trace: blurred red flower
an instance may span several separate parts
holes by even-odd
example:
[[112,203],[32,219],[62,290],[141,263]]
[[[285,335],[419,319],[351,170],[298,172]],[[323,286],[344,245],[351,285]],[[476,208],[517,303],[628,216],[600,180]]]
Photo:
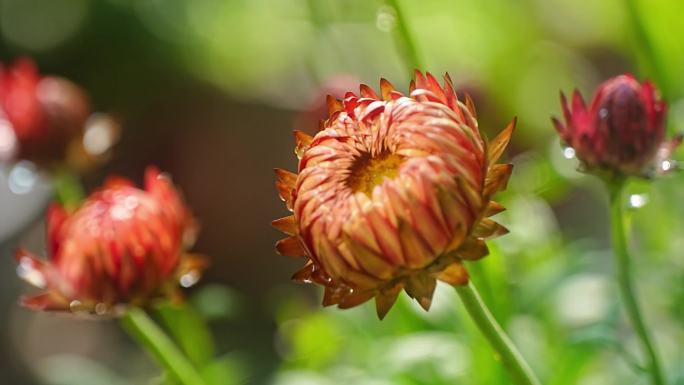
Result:
[[572,102],[569,106],[565,97],[561,92],[561,103],[565,125],[553,116],[552,120],[563,141],[575,150],[577,156],[588,170],[599,170],[620,175],[649,176],[658,171],[659,163],[668,158],[681,141],[681,135],[664,142],[666,105],[660,98],[657,91],[651,82],[639,83],[632,75],[626,74],[609,79],[599,86],[588,109],[581,95],[576,89],[573,95]]
[[42,260],[21,249],[16,252],[19,275],[36,286],[47,289],[44,293],[23,298],[20,303],[31,309],[62,311],[71,309],[102,314],[111,311],[114,305],[125,304],[141,305],[153,298],[175,293],[180,279],[183,286],[188,286],[199,280],[199,274],[204,265],[204,258],[184,253],[194,242],[196,227],[193,217],[169,178],[154,168],[148,168],[145,177],[145,189],[139,189],[126,179],[111,176],[101,189],[89,196],[80,207],[70,213],[55,203],[47,212],[47,236],[48,260]]
[[[96,132],[91,132],[90,143],[97,142],[94,146],[83,142],[87,130],[91,113],[88,97],[82,89],[68,80],[58,77],[40,75],[34,63],[29,59],[24,58],[16,61],[13,65],[3,66],[0,62],[0,161],[10,161],[22,159],[33,161],[44,166],[66,163],[81,168],[96,160],[106,152],[116,139],[118,128],[111,120],[100,120]],[[100,138],[92,138],[95,133]]]

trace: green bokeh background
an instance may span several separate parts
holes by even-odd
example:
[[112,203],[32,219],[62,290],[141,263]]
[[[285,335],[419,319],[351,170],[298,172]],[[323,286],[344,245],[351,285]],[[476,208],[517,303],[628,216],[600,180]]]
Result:
[[[123,123],[123,138],[111,163],[84,181],[94,187],[111,171],[140,180],[145,164],[154,163],[171,172],[204,226],[197,250],[212,256],[212,266],[204,282],[188,294],[203,319],[165,307],[157,316],[215,384],[330,385],[489,385],[510,383],[491,350],[463,310],[453,289],[439,285],[431,311],[427,314],[403,295],[384,321],[377,321],[372,303],[347,311],[318,307],[320,289],[289,283],[289,277],[301,263],[276,256],[271,245],[280,236],[269,226],[270,220],[286,214],[273,189],[272,167],[296,168],[291,132],[292,128],[314,129],[325,93],[336,93],[363,82],[376,87],[381,76],[406,91],[410,75],[397,43],[397,12],[381,0],[0,0],[0,59],[6,63],[24,54],[35,58],[43,72],[68,77],[87,89],[96,108],[116,114]],[[547,385],[646,384],[637,342],[622,312],[614,283],[605,192],[598,180],[575,171],[577,161],[565,158],[549,119],[559,112],[558,92],[579,89],[588,97],[600,81],[624,72],[655,81],[669,104],[668,132],[684,131],[684,2],[659,0],[480,0],[400,0],[400,5],[422,69],[437,74],[449,72],[458,87],[473,94],[483,130],[492,137],[515,115],[520,121],[507,157],[516,165],[508,191],[498,196],[509,210],[497,216],[512,232],[490,244],[491,255],[469,268],[487,303]],[[8,384],[82,385],[170,383],[112,322],[76,321],[50,315],[29,313],[13,305],[18,294],[26,289],[15,276],[11,250],[20,242],[41,250],[42,222],[38,219],[1,244],[0,371]],[[628,191],[647,204],[629,211],[639,295],[671,384],[684,384],[684,234],[683,174],[651,182],[633,182]]]

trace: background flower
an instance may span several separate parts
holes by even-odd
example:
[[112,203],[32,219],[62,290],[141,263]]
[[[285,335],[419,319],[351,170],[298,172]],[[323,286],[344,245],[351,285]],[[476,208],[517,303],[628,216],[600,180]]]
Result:
[[126,179],[111,177],[78,208],[70,212],[56,204],[50,207],[47,217],[48,260],[44,261],[21,249],[16,254],[19,275],[36,286],[48,289],[43,293],[23,298],[20,303],[35,310],[87,311],[105,315],[113,306],[123,304],[143,305],[154,297],[173,294],[180,278],[187,274],[193,274],[196,283],[202,263],[201,259],[185,254],[185,250],[195,242],[195,223],[188,209],[167,177],[154,168],[148,168],[145,177],[145,190],[138,189]]
[[569,107],[565,97],[561,92],[561,104],[565,121],[565,125],[554,117],[553,122],[564,142],[575,150],[578,157],[587,169],[599,169],[616,174],[643,176],[654,175],[656,168],[662,169],[661,162],[666,160],[681,141],[681,135],[664,142],[666,105],[660,98],[659,92],[650,81],[639,83],[630,73],[606,80],[598,88],[588,109],[579,91],[575,90]]
[[68,163],[72,167],[85,168],[105,154],[116,140],[118,126],[112,119],[101,116],[91,117],[90,103],[85,91],[70,81],[60,77],[41,75],[33,62],[27,58],[22,58],[9,65],[0,64],[0,161],[30,160],[45,166],[53,166]]

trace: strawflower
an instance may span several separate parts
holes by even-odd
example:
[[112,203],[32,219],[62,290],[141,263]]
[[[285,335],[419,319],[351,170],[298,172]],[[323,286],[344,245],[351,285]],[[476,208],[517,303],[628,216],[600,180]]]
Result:
[[197,281],[205,262],[202,258],[185,252],[194,242],[196,231],[195,220],[168,177],[151,166],[145,173],[145,189],[136,188],[129,180],[118,177],[110,177],[101,188],[93,193],[78,207],[70,211],[57,204],[50,206],[47,215],[47,259],[42,259],[21,248],[16,253],[19,275],[32,284],[45,290],[41,293],[22,298],[21,305],[35,310],[88,312],[100,315],[112,314],[128,305],[143,306],[153,299],[177,295],[180,278],[183,285],[187,286]]
[[299,159],[298,174],[277,168],[277,189],[292,215],[273,221],[274,226],[290,236],[276,244],[278,253],[289,256],[306,256],[306,265],[292,277],[298,281],[318,283],[326,288],[322,304],[350,308],[375,297],[378,317],[384,317],[403,289],[425,309],[429,309],[437,279],[453,285],[467,285],[469,278],[464,262],[480,259],[488,253],[485,240],[504,234],[508,231],[489,217],[503,210],[501,205],[491,200],[492,194],[505,188],[513,165],[496,163],[509,141],[515,121],[488,144],[480,134],[474,107],[468,96],[463,103],[458,100],[449,76],[445,75],[442,87],[432,75],[418,72],[407,97],[383,79],[380,84],[381,95],[361,84],[359,96],[349,91],[342,100],[328,98],[329,118],[321,123],[320,130],[314,137],[295,130],[296,152]]

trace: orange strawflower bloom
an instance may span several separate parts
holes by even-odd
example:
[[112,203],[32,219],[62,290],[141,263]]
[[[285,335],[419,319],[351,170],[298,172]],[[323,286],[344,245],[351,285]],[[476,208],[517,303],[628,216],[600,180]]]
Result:
[[489,144],[481,137],[472,101],[467,96],[464,104],[458,100],[447,74],[442,88],[432,75],[417,72],[408,97],[399,92],[386,80],[381,80],[381,97],[365,84],[360,86],[360,97],[350,91],[342,101],[329,98],[329,118],[314,137],[295,131],[296,153],[299,158],[299,174],[276,169],[278,191],[293,215],[273,221],[273,225],[290,236],[276,243],[278,253],[289,256],[307,256],[309,261],[293,278],[298,281],[319,283],[325,287],[324,305],[337,305],[341,308],[353,307],[375,297],[378,315],[381,319],[390,309],[402,288],[428,310],[437,279],[456,286],[466,284],[469,276],[462,262],[476,260],[489,253],[484,240],[506,233],[506,229],[487,217],[504,210],[501,205],[490,200],[491,195],[505,187],[512,169],[511,164],[495,164],[509,142],[515,120]]
[[92,312],[99,314],[110,313],[120,304],[143,305],[151,299],[175,293],[180,279],[185,287],[197,281],[205,262],[202,258],[186,254],[185,250],[193,244],[196,232],[195,221],[168,177],[153,168],[148,168],[145,177],[145,189],[139,189],[126,179],[115,177],[110,178],[101,189],[89,196],[80,207],[70,212],[55,203],[47,212],[47,236],[48,260],[43,260],[22,249],[16,252],[19,275],[36,286],[46,289],[44,293],[22,298],[22,305],[35,310],[65,311],[70,310]]

